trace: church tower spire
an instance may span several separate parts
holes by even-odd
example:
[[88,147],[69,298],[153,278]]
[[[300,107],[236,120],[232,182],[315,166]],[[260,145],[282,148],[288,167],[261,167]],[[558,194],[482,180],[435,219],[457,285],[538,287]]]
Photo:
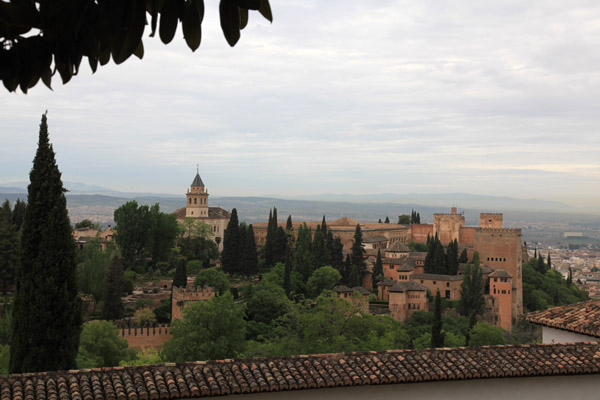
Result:
[[192,183],[190,188],[187,192],[186,213],[186,217],[197,218],[208,218],[208,193],[202,180],[199,174],[199,167],[197,164],[197,173]]

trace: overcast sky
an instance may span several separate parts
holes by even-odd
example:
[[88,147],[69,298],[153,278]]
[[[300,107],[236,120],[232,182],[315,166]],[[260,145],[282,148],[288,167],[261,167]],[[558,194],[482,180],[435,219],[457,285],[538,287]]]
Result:
[[180,34],[167,46],[145,34],[145,59],[132,58],[118,67],[112,63],[91,74],[84,58],[81,74],[64,86],[56,74],[53,93],[40,83],[26,95],[0,91],[0,183],[27,180],[36,146],[40,116],[47,108],[50,134],[64,180],[99,185],[123,191],[184,193],[194,177],[197,163],[205,184],[212,195],[288,195],[330,193],[441,193],[458,192],[591,203],[600,200],[600,5],[599,1],[410,1],[272,0],[273,25],[254,12],[236,48],[230,48],[220,32],[216,0],[207,0],[202,46],[192,54]]

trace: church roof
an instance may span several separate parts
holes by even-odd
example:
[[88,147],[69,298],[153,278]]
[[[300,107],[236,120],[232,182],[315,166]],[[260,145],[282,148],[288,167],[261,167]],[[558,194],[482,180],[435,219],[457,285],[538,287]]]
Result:
[[198,172],[197,173],[191,185],[192,186],[205,186]]
[[355,227],[358,223],[358,221],[348,217],[343,217],[329,223],[328,222],[328,226],[350,226]]

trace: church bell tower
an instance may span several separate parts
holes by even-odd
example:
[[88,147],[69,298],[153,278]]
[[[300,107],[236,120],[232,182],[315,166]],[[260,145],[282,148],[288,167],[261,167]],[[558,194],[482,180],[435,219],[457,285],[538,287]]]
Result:
[[190,188],[187,192],[186,213],[186,217],[197,218],[208,218],[208,193],[197,169],[197,173],[192,183]]

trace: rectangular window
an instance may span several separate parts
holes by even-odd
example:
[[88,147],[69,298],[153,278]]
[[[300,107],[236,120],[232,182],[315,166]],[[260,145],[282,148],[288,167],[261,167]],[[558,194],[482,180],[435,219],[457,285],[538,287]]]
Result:
[[446,299],[450,299],[450,290],[445,290],[445,297]]

